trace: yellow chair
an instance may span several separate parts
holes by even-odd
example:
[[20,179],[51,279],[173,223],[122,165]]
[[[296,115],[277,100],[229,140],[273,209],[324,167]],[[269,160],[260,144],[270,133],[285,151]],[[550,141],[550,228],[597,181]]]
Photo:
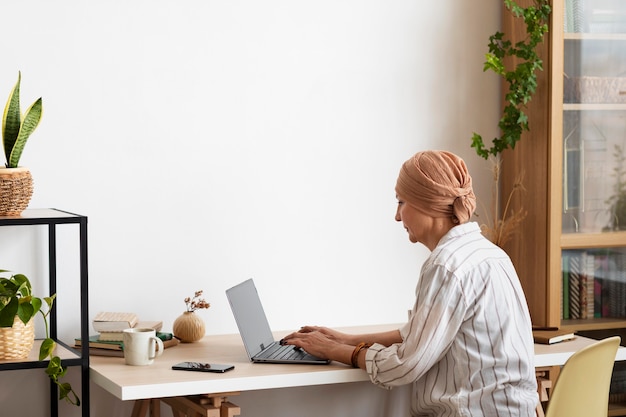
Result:
[[606,417],[608,413],[608,401],[610,384],[616,353],[621,340],[619,335],[601,340],[578,351],[571,356],[562,368],[550,396],[545,416],[550,417]]

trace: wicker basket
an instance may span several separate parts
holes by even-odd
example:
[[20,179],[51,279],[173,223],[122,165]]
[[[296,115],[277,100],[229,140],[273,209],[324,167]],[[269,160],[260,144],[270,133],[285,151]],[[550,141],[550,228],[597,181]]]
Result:
[[22,321],[16,316],[12,327],[0,328],[0,360],[10,360],[26,358],[29,354],[33,347],[34,341],[34,322],[32,318],[25,326]]
[[18,216],[27,208],[33,193],[33,180],[30,172],[27,168],[19,167],[17,168],[0,168],[0,216]]
[[582,77],[572,78],[564,77],[564,103],[601,103],[605,104],[626,103],[626,78],[622,77]]

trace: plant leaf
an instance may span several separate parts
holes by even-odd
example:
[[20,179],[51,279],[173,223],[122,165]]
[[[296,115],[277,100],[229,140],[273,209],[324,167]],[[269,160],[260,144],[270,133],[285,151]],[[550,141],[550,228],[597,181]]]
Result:
[[19,99],[20,93],[21,72],[19,72],[17,82],[14,87],[9,96],[4,110],[2,122],[2,136],[4,151],[8,167],[9,159],[20,129],[21,121],[21,115]]
[[32,297],[30,304],[32,305],[33,309],[33,315],[37,313],[36,312],[40,311],[42,303],[41,299],[37,297]]
[[[54,350],[56,346],[56,342],[54,342],[54,340],[50,338],[45,338],[40,346],[39,359],[41,361],[50,356]],[[60,359],[59,361],[59,367],[60,365]]]
[[12,327],[15,317],[18,311],[19,303],[17,298],[12,298],[0,311],[0,327]]
[[12,277],[17,287],[16,290],[22,297],[27,297],[32,295],[32,290],[31,283],[25,275],[21,274],[16,274]]
[[68,402],[76,406],[80,406],[80,400],[74,391],[69,383],[60,383],[56,385],[58,385],[59,391],[59,399],[64,399]]
[[52,309],[54,301],[56,297],[56,294],[51,295],[53,296],[48,297],[44,297],[44,301],[46,302],[48,310],[48,312]]
[[42,103],[42,98],[39,98],[29,107],[25,114],[19,129],[19,132],[12,149],[10,155],[8,162],[8,166],[14,168],[18,166],[23,150],[28,139],[40,122],[43,110]]
[[[17,315],[24,324],[26,325],[38,310],[35,310],[33,306],[28,301],[24,301],[19,303],[18,312],[17,310]],[[24,300],[23,297],[22,300]]]

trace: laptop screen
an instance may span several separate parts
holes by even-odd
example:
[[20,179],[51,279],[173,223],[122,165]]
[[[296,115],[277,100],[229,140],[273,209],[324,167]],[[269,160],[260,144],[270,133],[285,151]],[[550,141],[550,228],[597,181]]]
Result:
[[255,286],[253,280],[249,279],[227,290],[226,293],[235,319],[246,350],[251,358],[275,341],[272,333]]

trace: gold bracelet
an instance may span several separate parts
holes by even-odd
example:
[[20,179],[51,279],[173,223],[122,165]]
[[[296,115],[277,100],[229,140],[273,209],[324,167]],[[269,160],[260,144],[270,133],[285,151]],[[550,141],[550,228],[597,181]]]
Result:
[[357,345],[356,346],[352,354],[351,359],[351,363],[354,368],[358,368],[358,356],[361,350],[371,347],[371,344],[363,342],[362,342]]

